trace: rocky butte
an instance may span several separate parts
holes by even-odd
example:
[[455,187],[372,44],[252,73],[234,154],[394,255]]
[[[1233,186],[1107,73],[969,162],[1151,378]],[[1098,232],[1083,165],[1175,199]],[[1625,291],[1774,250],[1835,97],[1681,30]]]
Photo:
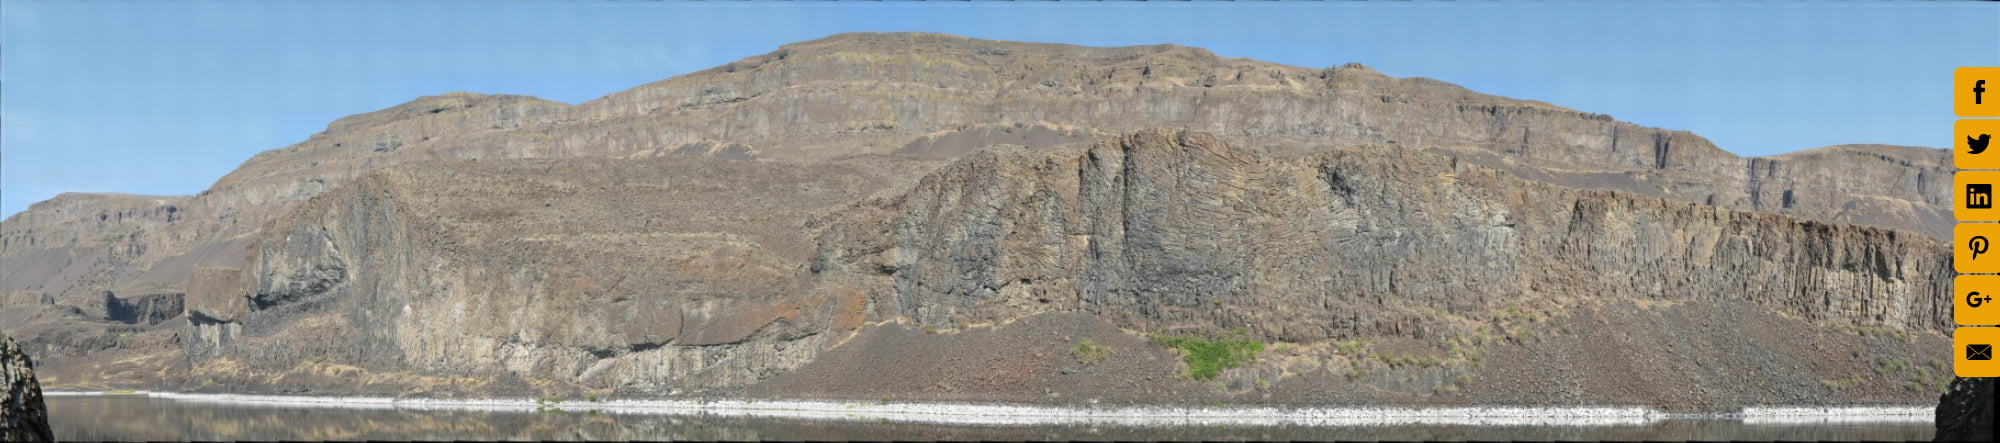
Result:
[[[449,93],[338,120],[304,142],[259,154],[196,196],[62,194],[0,224],[0,331],[22,338],[49,387],[327,395],[701,397],[1143,404],[1410,405],[1643,405],[1678,411],[1732,412],[1750,405],[1928,405],[1949,380],[1949,157],[1944,149],[1850,144],[1758,158],[1737,157],[1690,133],[1645,127],[1543,103],[1485,95],[1431,79],[1390,77],[1356,64],[1317,70],[1221,56],[1175,45],[1103,48],[980,40],[937,34],[841,34],[571,105],[518,96]],[[1182,336],[1243,337],[1266,345],[1254,358],[1197,381],[1179,355],[1152,338]]]

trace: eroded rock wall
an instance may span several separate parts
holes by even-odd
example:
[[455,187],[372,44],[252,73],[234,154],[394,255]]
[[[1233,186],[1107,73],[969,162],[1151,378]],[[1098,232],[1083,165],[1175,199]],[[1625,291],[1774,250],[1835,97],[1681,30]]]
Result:
[[1197,132],[1145,131],[1075,151],[979,155],[940,170],[898,200],[848,213],[847,228],[823,234],[820,260],[833,278],[892,280],[893,291],[877,296],[882,313],[947,325],[1000,321],[1040,311],[1085,311],[1115,319],[1123,326],[1144,330],[1242,328],[1287,342],[1388,333],[1421,337],[1450,333],[1451,324],[1430,313],[1484,313],[1499,308],[1594,303],[1751,301],[1780,312],[1829,323],[1929,331],[1949,330],[1949,254],[1940,240],[1908,232],[1830,224],[1623,193],[1559,188],[1439,156],[1375,145],[1297,158],[1264,157]]
[[[1480,93],[1426,78],[1395,78],[1359,65],[1310,68],[1218,56],[1203,49],[1166,45],[1104,48],[982,40],[935,34],[845,34],[791,45],[716,68],[648,84],[575,106],[522,96],[453,93],[421,98],[387,109],[342,118],[302,143],[261,153],[196,196],[153,197],[77,194],[37,206],[0,227],[1,289],[32,289],[62,295],[75,291],[182,291],[193,267],[237,267],[254,230],[293,205],[377,168],[441,158],[604,157],[678,155],[817,161],[850,155],[893,152],[952,159],[999,142],[1047,148],[1156,126],[1204,131],[1241,146],[1278,153],[1312,153],[1356,143],[1377,143],[1455,155],[1528,178],[1588,189],[1613,189],[1714,205],[1945,235],[1950,217],[1941,217],[1938,172],[1949,168],[1947,152],[1926,148],[1913,155],[1742,159],[1695,134],[1618,122],[1608,116]],[[1826,181],[1881,175],[1903,179],[1854,181],[1858,186],[1825,186]]]
[[[1940,240],[1908,232],[1834,224],[1618,192],[1567,189],[1447,157],[1388,146],[1358,146],[1312,155],[1270,155],[1194,131],[1150,130],[1060,151],[1002,148],[938,167],[899,156],[852,159],[816,165],[700,158],[528,160],[436,163],[383,170],[301,204],[265,228],[243,270],[202,268],[188,298],[191,384],[228,382],[265,390],[353,390],[352,379],[394,392],[493,392],[463,385],[513,379],[537,389],[578,389],[644,393],[713,392],[741,388],[806,364],[870,324],[908,322],[950,330],[1007,322],[1044,312],[1084,313],[1137,332],[1207,332],[1240,329],[1261,339],[1314,346],[1333,340],[1392,337],[1439,344],[1482,334],[1496,312],[1527,310],[1544,317],[1587,315],[1592,305],[1749,305],[1820,325],[1934,333],[1949,329],[1947,250]],[[916,167],[936,171],[920,179],[884,181],[882,171]]]
[[[1049,310],[1085,311],[1118,318],[1122,326],[1171,329],[1252,328],[1270,336],[1305,340],[1361,334],[1452,335],[1461,327],[1433,320],[1529,303],[1612,299],[1674,302],[1733,296],[1838,324],[1925,328],[1949,308],[1913,301],[1936,288],[1938,255],[1909,234],[1943,236],[1949,152],[1927,148],[1844,146],[1753,160],[1737,157],[1690,133],[1639,126],[1549,104],[1484,95],[1432,79],[1391,77],[1358,65],[1316,69],[1229,58],[1174,45],[1103,48],[991,41],[932,34],[849,34],[812,41],[573,106],[529,97],[452,93],[345,118],[298,145],[261,153],[199,195],[176,198],[68,193],[0,223],[0,290],[20,290],[0,307],[0,328],[59,358],[128,360],[130,355],[177,349],[219,373],[419,371],[442,376],[501,373],[603,386],[668,386],[705,368],[724,368],[695,385],[733,385],[805,357],[788,343],[891,318],[955,324]],[[1038,153],[1151,126],[1209,131],[1200,152],[1095,148],[1042,158]],[[514,159],[616,157],[657,169],[643,173],[591,161],[442,166],[433,176],[368,174],[438,159]],[[1026,146],[959,162],[905,197],[896,186],[997,142]],[[814,170],[832,164],[846,172],[737,182],[713,174]],[[132,334],[141,325],[172,325],[172,295],[185,293],[188,331]],[[752,358],[731,358],[745,342],[772,344]],[[840,220],[817,214],[871,198]],[[785,340],[744,340],[769,330]],[[591,181],[606,173],[642,181]],[[533,230],[510,230],[534,216]]]
[[820,349],[838,302],[808,285],[806,264],[812,243],[801,233],[806,218],[890,185],[863,171],[884,165],[858,160],[808,167],[726,159],[587,160],[446,162],[388,170],[308,201],[273,223],[259,240],[250,268],[201,270],[189,310],[193,331],[184,343],[198,376],[227,380],[250,378],[305,389],[309,383],[283,381],[326,365],[351,366],[354,374],[415,374],[414,388],[450,391],[453,378],[495,379],[502,376],[575,388],[658,392],[740,386],[801,364]]

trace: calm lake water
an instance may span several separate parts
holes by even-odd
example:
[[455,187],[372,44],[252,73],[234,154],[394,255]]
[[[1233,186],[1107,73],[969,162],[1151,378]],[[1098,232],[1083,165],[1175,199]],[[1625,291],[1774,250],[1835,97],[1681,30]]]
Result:
[[1777,424],[1720,419],[1668,419],[1645,424],[1570,426],[1383,425],[1318,427],[1296,426],[1153,426],[1079,425],[1043,426],[960,426],[873,420],[818,420],[711,414],[677,415],[574,411],[508,412],[437,409],[362,409],[273,404],[209,402],[135,396],[59,396],[46,398],[56,437],[68,440],[1190,440],[1930,440],[1933,430],[1929,422],[1832,423],[1821,421]]

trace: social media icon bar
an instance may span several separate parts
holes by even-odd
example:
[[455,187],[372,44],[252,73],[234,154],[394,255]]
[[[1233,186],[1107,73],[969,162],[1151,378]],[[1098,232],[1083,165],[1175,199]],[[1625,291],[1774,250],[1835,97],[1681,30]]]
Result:
[[2000,325],[2000,275],[1959,275],[1953,281],[1954,299],[1954,308],[1953,312],[1954,322],[1959,325]]
[[1994,242],[2000,240],[2000,223],[1959,223],[1954,227],[1953,256],[1953,264],[1956,272],[1970,274],[1993,274],[2000,273],[2000,250]]
[[1954,126],[1953,138],[1948,146],[1952,146],[1954,166],[1960,169],[1978,170],[1982,169],[1991,170],[2000,169],[2000,145],[1994,145],[1993,140],[2000,137],[2000,119],[1960,119]]
[[[1955,225],[1952,244],[1954,269],[1960,274],[2000,274],[2000,248],[1994,244],[2000,240],[2000,222],[2000,209],[1995,208],[1995,187],[2000,184],[2000,146],[1994,146],[1994,139],[2000,138],[2000,120],[1986,117],[2000,117],[2000,67],[1960,67],[1954,71],[1952,87],[1955,113],[1962,118],[1955,123],[1950,145],[1956,171],[1952,186],[1954,218],[1962,223]],[[2000,365],[1995,362],[1995,345],[2000,343],[2000,328],[1986,325],[2000,325],[2000,275],[1960,275],[1953,280],[1953,320],[1961,326],[1954,331],[1954,373],[1961,377],[2000,377]]]
[[1954,374],[1960,377],[1991,377],[2000,376],[2000,364],[1996,364],[1994,346],[2000,343],[2000,328],[1992,327],[1960,327],[1955,330],[1953,339],[1954,365]]
[[2000,184],[2000,171],[1958,171],[1954,178],[1954,214],[1957,221],[2000,221],[2000,210],[1995,209],[1995,186]]
[[2000,67],[1959,67],[1954,72],[1953,92],[1955,112],[1959,117],[2000,117]]

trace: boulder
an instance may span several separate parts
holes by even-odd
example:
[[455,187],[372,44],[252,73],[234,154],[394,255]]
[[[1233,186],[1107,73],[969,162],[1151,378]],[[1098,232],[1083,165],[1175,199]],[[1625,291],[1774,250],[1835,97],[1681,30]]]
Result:
[[1940,397],[1934,424],[1936,428],[1935,441],[1993,441],[1995,379],[1958,377],[1954,380]]
[[43,442],[55,440],[47,418],[47,411],[43,401],[41,391],[34,374],[32,361],[10,337],[0,336],[0,388],[4,388],[4,397],[0,397],[0,441],[21,442]]

